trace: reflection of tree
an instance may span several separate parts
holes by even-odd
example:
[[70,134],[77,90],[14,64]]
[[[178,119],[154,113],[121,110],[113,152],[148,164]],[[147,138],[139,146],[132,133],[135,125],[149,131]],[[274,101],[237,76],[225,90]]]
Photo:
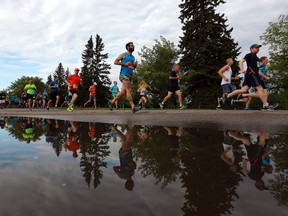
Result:
[[80,165],[81,171],[83,172],[83,176],[89,188],[93,177],[93,187],[96,188],[100,184],[100,180],[103,176],[103,172],[100,167],[106,167],[106,163],[104,161],[106,157],[110,154],[109,147],[107,144],[110,138],[110,135],[108,125],[104,124],[92,124],[95,128],[95,137],[91,137],[91,134],[88,135],[87,131],[89,130],[88,125],[89,124],[79,123],[79,128],[81,128],[80,136],[81,150],[82,155]]
[[172,182],[175,181],[180,171],[178,165],[172,162],[169,154],[169,147],[166,142],[163,142],[163,137],[167,137],[167,132],[161,127],[151,127],[147,132],[149,133],[148,137],[145,141],[141,141],[136,138],[133,140],[137,140],[137,145],[134,145],[133,150],[133,155],[138,158],[141,158],[141,164],[138,169],[144,177],[149,175],[153,175],[156,179],[156,183],[159,184],[161,183],[163,188]]
[[47,122],[48,126],[45,133],[46,138],[46,142],[51,142],[51,145],[56,155],[59,157],[59,156],[63,149],[63,145],[65,141],[67,138],[67,129],[65,126],[65,125],[64,121],[55,120],[49,119],[47,119]]
[[172,162],[167,141],[162,137],[167,137],[167,133],[163,128],[153,127],[149,132],[148,138],[144,141],[140,141],[134,148],[135,154],[142,162],[139,168],[143,176],[153,175],[156,179],[156,183],[161,183],[163,187],[176,180],[178,176],[181,180],[182,188],[185,188],[185,201],[182,208],[184,215],[213,215],[231,214],[233,207],[232,202],[239,197],[236,192],[237,186],[242,179],[239,173],[234,173],[230,172],[225,163],[222,162],[219,156],[222,149],[221,143],[223,138],[222,134],[215,130],[199,129],[186,129],[181,139],[181,164],[176,164]]
[[287,146],[288,140],[288,135],[282,135],[280,136],[276,135],[272,135],[270,139],[269,138],[269,143],[270,145],[274,145],[274,149],[272,153],[273,159],[276,168],[277,174],[275,174],[275,178],[271,180],[270,181],[271,186],[268,188],[271,188],[271,191],[280,206],[284,205],[287,206],[288,204],[288,159],[287,161],[288,155],[288,150]]

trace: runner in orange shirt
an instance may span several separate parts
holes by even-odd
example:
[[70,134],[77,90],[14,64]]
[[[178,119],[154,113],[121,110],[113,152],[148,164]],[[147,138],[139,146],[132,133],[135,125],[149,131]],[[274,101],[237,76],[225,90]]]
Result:
[[86,107],[86,105],[92,101],[93,98],[94,104],[94,108],[97,109],[96,102],[96,88],[97,84],[95,81],[92,86],[91,84],[90,88],[89,86],[89,90],[90,94],[89,92],[89,97],[88,101],[84,104],[84,107]]

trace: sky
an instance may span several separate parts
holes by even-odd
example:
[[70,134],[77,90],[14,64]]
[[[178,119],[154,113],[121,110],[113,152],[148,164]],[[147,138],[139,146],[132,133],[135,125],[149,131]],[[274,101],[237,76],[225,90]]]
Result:
[[[108,53],[107,63],[112,65],[110,77],[112,82],[118,81],[119,66],[112,64],[120,53],[125,52],[125,43],[133,41],[135,45],[134,56],[141,63],[138,53],[144,45],[151,48],[161,36],[177,45],[179,44],[179,38],[182,34],[182,25],[179,19],[180,12],[179,5],[181,0],[156,0],[146,1],[142,0],[132,1],[125,0],[119,1],[111,0],[14,0],[1,0],[0,15],[0,72],[1,76],[0,83],[0,90],[7,88],[10,84],[23,76],[37,76],[42,78],[45,83],[48,76],[53,74],[60,61],[63,66],[71,71],[76,67],[81,68],[82,64],[81,55],[91,34],[95,42],[96,33],[101,37],[105,46],[103,53]],[[276,22],[280,14],[287,14],[288,8],[288,0],[227,0],[227,2],[217,8],[217,12],[224,13],[227,19],[228,28],[233,27],[232,37],[241,47],[239,59],[247,53],[251,44],[256,43],[261,43],[259,36],[263,34],[267,28],[269,22]],[[264,46],[260,51],[259,55],[268,55],[268,47]]]

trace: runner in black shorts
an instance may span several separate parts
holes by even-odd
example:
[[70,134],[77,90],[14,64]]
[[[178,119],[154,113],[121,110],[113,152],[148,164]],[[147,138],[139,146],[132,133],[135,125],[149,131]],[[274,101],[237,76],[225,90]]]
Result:
[[168,93],[167,95],[159,105],[161,109],[164,109],[165,103],[170,99],[174,92],[178,97],[178,101],[180,106],[180,109],[183,109],[187,107],[182,104],[182,94],[179,87],[178,83],[179,77],[177,73],[178,73],[180,69],[179,65],[174,65],[173,68],[172,72],[170,73],[168,85]]

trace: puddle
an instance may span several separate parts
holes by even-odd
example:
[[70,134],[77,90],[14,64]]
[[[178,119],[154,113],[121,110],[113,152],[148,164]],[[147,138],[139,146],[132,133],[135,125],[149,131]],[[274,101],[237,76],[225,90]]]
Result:
[[2,117],[0,121],[0,174],[1,200],[0,215],[80,215],[89,214],[114,215],[202,215],[206,216],[225,215],[288,215],[288,204],[288,162],[288,135],[266,131],[233,131],[208,128],[202,128],[119,125],[63,121],[50,119],[32,118]]

